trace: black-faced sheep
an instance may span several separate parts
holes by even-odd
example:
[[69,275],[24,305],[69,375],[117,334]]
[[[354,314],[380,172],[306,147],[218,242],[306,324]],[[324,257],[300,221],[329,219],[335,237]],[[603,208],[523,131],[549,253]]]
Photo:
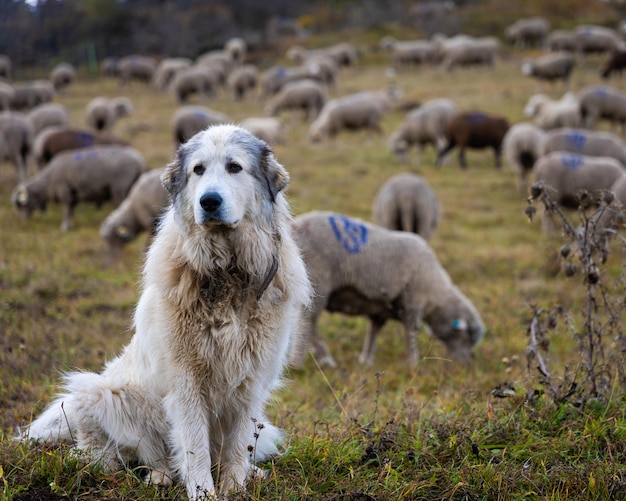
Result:
[[62,152],[51,161],[48,166],[33,177],[18,184],[12,195],[12,203],[24,217],[30,217],[35,210],[45,210],[48,202],[57,202],[62,205],[64,214],[61,230],[66,231],[72,227],[74,209],[77,204],[83,202],[95,202],[98,207],[108,200],[112,201],[115,206],[119,206],[127,195],[135,181],[146,169],[144,158],[138,151],[130,147],[108,146],[99,146],[76,151]]
[[542,47],[546,44],[547,35],[550,29],[550,24],[548,20],[542,17],[537,16],[535,17],[520,19],[508,26],[505,30],[505,35],[506,39],[512,41],[515,47],[522,48],[535,44]]
[[536,94],[530,97],[524,109],[524,114],[528,117],[534,118],[535,123],[540,127],[546,130],[562,127],[579,127],[582,123],[582,117],[580,109],[580,103],[577,95],[572,92],[567,92],[558,100],[553,100],[543,94]]
[[69,86],[74,82],[76,75],[76,70],[73,65],[66,63],[59,63],[51,70],[49,78],[56,92],[60,92]]
[[317,117],[324,106],[327,100],[325,88],[319,82],[309,79],[304,79],[285,84],[281,89],[267,104],[265,110],[266,114],[270,116],[277,116],[284,110],[300,110],[304,111],[304,117],[309,120],[313,120]]
[[133,107],[130,99],[123,97],[119,97],[110,99],[105,97],[100,96],[92,99],[86,106],[85,117],[85,122],[89,128],[98,132],[110,131],[119,119],[131,115],[133,111]]
[[198,132],[204,129],[210,125],[222,124],[231,122],[231,120],[227,115],[202,106],[183,106],[176,111],[173,116],[171,122],[173,137],[175,146],[178,147]]
[[473,148],[477,149],[488,148],[493,148],[496,169],[501,167],[501,155],[502,141],[510,126],[509,121],[504,117],[496,115],[491,115],[478,111],[470,111],[466,112],[460,112],[451,118],[446,131],[447,146],[438,153],[435,165],[441,166],[446,155],[453,149],[458,146],[459,150],[458,155],[459,163],[462,168],[467,168],[465,153],[465,148]]
[[12,162],[16,169],[18,181],[26,180],[27,174],[28,158],[32,150],[34,137],[34,133],[30,121],[23,115],[19,113],[9,112],[0,113],[0,139],[2,143],[1,155],[3,160],[6,159]]
[[55,127],[43,131],[36,137],[33,148],[35,160],[39,168],[43,168],[50,160],[63,151],[70,150],[76,150],[98,145],[114,145],[127,146],[126,141],[111,135],[98,134],[94,134],[86,130],[64,127]]
[[31,122],[33,129],[35,135],[39,134],[42,130],[48,127],[66,127],[70,125],[71,121],[70,114],[65,106],[57,103],[46,103],[33,108],[27,115],[28,120]]
[[408,112],[401,126],[390,135],[388,142],[390,150],[403,162],[409,161],[407,155],[411,147],[415,146],[417,151],[416,160],[419,164],[419,154],[423,147],[429,144],[433,145],[436,151],[442,150],[447,145],[446,130],[450,119],[459,111],[450,99],[441,98],[428,101],[419,107]]
[[228,75],[227,84],[232,93],[235,100],[240,100],[255,90],[258,84],[259,76],[258,68],[254,65],[250,64],[246,64],[237,67]]
[[[442,341],[452,356],[462,360],[470,359],[473,347],[483,338],[484,326],[479,314],[472,303],[453,283],[424,239],[414,233],[393,231],[353,218],[327,212],[312,212],[295,218],[292,227],[314,288],[312,307],[303,312],[303,337],[319,364],[333,366],[337,365],[325,344],[317,335],[316,323],[323,310],[366,316],[370,319],[370,327],[359,360],[363,364],[372,365],[374,358],[376,337],[388,319],[396,319],[405,326],[408,362],[413,367],[417,361],[416,336],[423,322],[428,325],[434,337]],[[306,351],[301,349],[292,359],[293,366],[301,367]]]
[[241,121],[239,125],[270,145],[275,145],[285,143],[285,135],[284,128],[280,120],[274,117],[250,117]]
[[[535,177],[535,182],[541,181],[544,187],[552,196],[558,204],[566,208],[579,208],[578,193],[583,190],[587,191],[592,198],[597,200],[601,195],[602,190],[608,190],[618,178],[624,175],[624,169],[621,163],[613,158],[584,156],[568,152],[553,152],[541,157],[537,162],[534,169]],[[546,232],[550,233],[554,232],[555,228],[552,218],[548,212],[544,210],[543,219],[543,227]]]
[[406,231],[416,233],[428,241],[440,223],[441,210],[439,201],[435,193],[425,179],[412,173],[400,173],[388,179],[379,189],[374,198],[372,206],[372,220],[378,225],[391,230]]
[[148,236],[146,243],[146,249],[156,231],[159,217],[163,211],[170,203],[169,195],[163,186],[160,177],[164,169],[154,169],[141,174],[124,200],[105,220],[100,227],[100,233],[108,246],[111,260],[116,260],[124,246],[137,238],[141,232],[148,231]]
[[607,79],[613,74],[618,74],[620,77],[624,68],[626,68],[626,50],[618,50],[612,52],[605,63],[600,72],[600,74],[603,79]]
[[618,122],[623,130],[626,120],[626,92],[609,86],[603,86],[591,85],[580,90],[578,94],[579,105],[583,123],[586,128],[594,128],[598,119],[608,119],[614,127]]
[[544,80],[549,82],[553,82],[558,80],[562,80],[564,85],[567,85],[573,69],[575,65],[575,59],[573,53],[561,52],[550,53],[531,60],[525,60],[522,64],[521,69],[523,74],[534,78],[538,80]]
[[333,137],[339,132],[346,129],[350,130],[367,129],[378,134],[383,134],[380,122],[384,114],[392,107],[395,100],[400,99],[396,89],[392,88],[382,91],[365,91],[327,101],[318,116],[309,128],[309,137],[311,141],[316,142],[328,137]]
[[597,157],[600,156],[615,158],[626,168],[626,146],[622,140],[616,135],[612,133],[604,131],[595,131],[583,129],[577,129],[566,128],[562,129],[556,129],[547,133],[544,145],[544,154],[556,151],[567,151],[578,154]]
[[152,82],[157,67],[157,63],[155,59],[151,57],[138,55],[130,55],[120,59],[118,64],[119,76],[119,81],[121,86],[125,86],[132,81],[136,81],[148,84]]
[[517,173],[519,179],[518,184],[519,192],[524,193],[527,189],[527,182],[530,174],[536,162],[543,154],[544,145],[546,137],[546,133],[541,128],[529,123],[519,123],[513,125],[507,132],[503,140],[502,147],[505,160],[511,169]]

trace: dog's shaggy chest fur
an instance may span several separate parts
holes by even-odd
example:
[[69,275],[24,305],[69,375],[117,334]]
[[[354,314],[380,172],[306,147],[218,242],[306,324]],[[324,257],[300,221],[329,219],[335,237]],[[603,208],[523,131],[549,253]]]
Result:
[[[181,480],[190,499],[211,497],[245,484],[246,477],[257,471],[250,458],[260,460],[276,452],[282,433],[265,420],[264,405],[278,385],[297,335],[302,307],[309,302],[310,286],[299,251],[289,231],[291,216],[283,192],[289,177],[266,144],[236,126],[215,126],[197,135],[180,148],[175,161],[165,170],[162,180],[173,199],[148,253],[143,271],[142,292],[134,317],[135,334],[121,354],[106,365],[102,373],[70,373],[65,378],[65,390],[21,435],[41,441],[76,441],[77,446],[111,469],[121,461],[134,458],[152,469],[147,480],[161,482]],[[214,482],[212,469],[219,462],[219,489]]]

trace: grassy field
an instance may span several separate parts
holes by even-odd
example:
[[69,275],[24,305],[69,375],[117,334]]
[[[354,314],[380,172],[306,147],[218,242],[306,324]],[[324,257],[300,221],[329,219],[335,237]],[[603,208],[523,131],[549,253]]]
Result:
[[[572,327],[560,321],[543,356],[557,388],[567,368],[574,372],[580,366],[580,351],[574,333],[583,329],[587,290],[579,273],[569,278],[558,272],[557,252],[565,240],[543,235],[539,219],[530,224],[524,213],[527,197],[518,192],[516,175],[508,169],[495,170],[491,151],[469,151],[467,171],[460,170],[454,155],[443,168],[433,168],[434,152],[427,149],[419,166],[400,164],[387,150],[385,138],[361,133],[343,133],[335,140],[313,145],[307,139],[308,126],[297,117],[286,117],[288,141],[274,150],[292,176],[288,194],[295,215],[314,209],[332,210],[368,219],[374,191],[391,175],[408,170],[426,177],[444,206],[441,226],[430,242],[448,273],[480,311],[488,330],[471,366],[460,366],[448,358],[442,344],[424,334],[419,338],[420,360],[416,370],[407,370],[402,328],[393,321],[384,328],[373,368],[360,367],[357,360],[367,324],[364,319],[324,314],[319,329],[340,366],[336,369],[320,369],[309,356],[303,372],[289,372],[284,389],[278,392],[268,414],[288,433],[287,453],[266,464],[267,476],[232,498],[246,500],[277,499],[371,500],[626,499],[626,429],[623,388],[616,383],[614,393],[579,403],[580,393],[555,399],[526,353],[533,308],[565,308]],[[74,368],[98,370],[128,342],[144,243],[143,237],[125,249],[119,262],[106,268],[106,251],[97,229],[112,207],[78,206],[74,230],[60,233],[61,213],[56,205],[26,221],[18,218],[9,201],[17,177],[11,164],[0,165],[0,498],[10,500],[61,499],[183,499],[183,488],[156,489],[141,483],[141,466],[110,475],[77,459],[71,449],[12,443],[15,427],[26,423],[44,408],[56,391],[61,372]],[[523,121],[522,110],[537,84],[519,74],[519,54],[509,53],[495,69],[465,69],[446,74],[433,67],[401,71],[395,78],[407,101],[449,97],[462,108],[505,114],[512,122]],[[172,97],[136,84],[119,90],[117,82],[83,75],[58,101],[69,108],[75,125],[82,125],[85,105],[95,95],[126,95],[134,101],[134,115],[119,122],[115,132],[141,151],[152,169],[168,163],[174,152],[169,120],[177,107]],[[333,96],[386,85],[384,55],[366,53],[358,68],[344,71]],[[229,115],[234,121],[263,114],[263,103],[252,100],[237,103],[224,93],[218,100],[202,103]],[[598,81],[597,59],[578,65],[570,85],[573,90]],[[608,283],[621,275],[623,256],[617,243],[601,273]],[[400,124],[404,114],[393,110],[382,122],[387,136]],[[563,89],[544,88],[555,98]],[[615,297],[624,297],[622,284]]]

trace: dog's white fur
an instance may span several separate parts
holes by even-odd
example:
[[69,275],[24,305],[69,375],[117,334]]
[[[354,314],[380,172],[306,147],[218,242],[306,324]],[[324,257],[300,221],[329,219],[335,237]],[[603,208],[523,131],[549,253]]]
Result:
[[[183,481],[190,499],[210,497],[245,483],[246,477],[256,470],[253,462],[277,452],[282,431],[266,422],[263,406],[278,385],[297,331],[301,306],[309,302],[310,286],[300,254],[289,232],[290,211],[282,190],[288,185],[288,175],[266,144],[239,127],[224,124],[203,130],[180,148],[175,161],[167,167],[162,179],[174,202],[163,219],[145,262],[141,295],[134,318],[135,333],[127,347],[99,373],[76,372],[66,375],[64,390],[39,417],[20,433],[22,437],[45,441],[70,441],[110,469],[132,458],[151,468],[150,480],[167,482],[171,479]],[[212,467],[220,474],[219,490],[213,482]]]

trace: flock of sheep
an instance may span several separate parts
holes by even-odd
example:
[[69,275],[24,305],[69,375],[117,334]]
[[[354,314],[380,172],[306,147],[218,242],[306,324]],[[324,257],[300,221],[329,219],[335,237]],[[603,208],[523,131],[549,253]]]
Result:
[[[378,191],[371,208],[375,225],[341,215],[314,213],[297,218],[293,228],[316,286],[317,303],[309,315],[309,335],[319,363],[336,364],[314,329],[322,309],[367,316],[372,324],[359,361],[372,364],[376,335],[387,319],[401,320],[406,330],[410,364],[416,363],[415,336],[422,320],[458,359],[466,359],[484,334],[484,324],[471,302],[453,284],[427,243],[439,224],[441,209],[436,195],[423,177],[408,173],[393,177]],[[0,157],[15,164],[16,185],[11,202],[25,217],[55,201],[63,206],[62,230],[71,230],[74,209],[79,203],[112,201],[115,207],[99,228],[113,258],[142,232],[156,232],[159,214],[170,201],[160,182],[161,169],[149,169],[142,154],[113,132],[116,122],[133,114],[133,103],[127,97],[95,97],[85,105],[84,128],[72,124],[67,110],[54,100],[75,82],[76,70],[64,62],[53,69],[48,80],[11,83],[10,59],[0,55],[0,139]],[[261,70],[248,62],[246,42],[236,37],[219,49],[195,58],[154,58],[137,55],[101,61],[102,75],[119,79],[120,89],[134,79],[170,94],[178,107],[170,122],[173,145],[178,146],[209,125],[233,122],[227,114],[187,101],[213,99],[224,88],[236,101],[252,96],[263,102],[264,116],[249,117],[240,124],[273,146],[287,140],[281,117],[287,113],[308,123],[310,142],[324,141],[349,129],[365,129],[382,136],[381,120],[389,110],[403,110],[403,94],[395,85],[334,97],[344,68],[359,65],[360,52],[348,42],[312,51],[295,45],[285,55],[294,64]],[[626,204],[626,146],[617,134],[593,130],[601,119],[622,125],[626,122],[626,92],[606,85],[584,87],[555,101],[542,92],[529,97],[524,113],[535,121],[512,124],[506,117],[480,110],[463,110],[445,96],[406,109],[403,123],[387,137],[388,150],[401,162],[409,163],[409,151],[431,145],[437,153],[435,165],[442,165],[451,151],[457,147],[460,167],[467,168],[466,148],[492,148],[496,167],[501,167],[501,156],[518,173],[520,190],[527,190],[530,177],[541,181],[555,191],[558,202],[568,206],[583,188],[591,193],[613,189],[619,202]],[[626,48],[618,33],[603,27],[582,26],[567,33],[549,31],[549,24],[542,18],[522,19],[507,29],[505,34],[518,48],[536,44],[549,50],[545,55],[521,62],[521,73],[542,82],[560,80],[568,87],[571,72],[585,52],[606,52],[605,78],[619,70],[619,54]],[[446,72],[469,65],[498,65],[502,45],[496,37],[436,36],[431,40],[400,41],[385,36],[378,49],[387,51],[392,71],[405,71],[413,65],[437,65]],[[368,257],[362,237],[365,233],[376,250]],[[386,264],[384,272],[372,274],[373,261]],[[28,177],[28,166],[32,159],[38,172]],[[400,279],[413,266],[415,277],[409,280]],[[544,223],[547,230],[552,227],[546,215]]]

